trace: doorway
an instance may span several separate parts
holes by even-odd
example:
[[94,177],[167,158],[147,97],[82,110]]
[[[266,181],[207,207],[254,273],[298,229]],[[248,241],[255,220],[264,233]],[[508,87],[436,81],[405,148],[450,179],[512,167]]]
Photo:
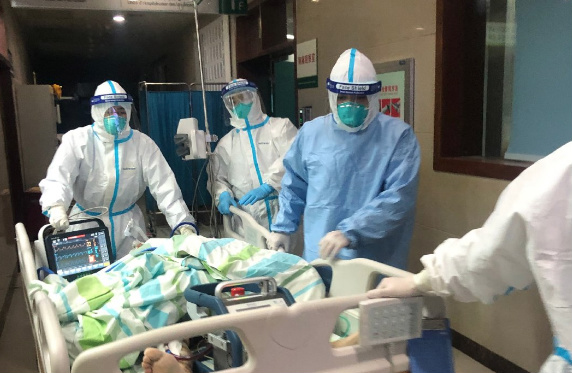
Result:
[[296,88],[295,76],[294,55],[292,54],[283,59],[273,62],[273,67],[272,108],[273,115],[277,117],[288,118],[295,125],[297,125],[296,104],[296,95],[295,86]]

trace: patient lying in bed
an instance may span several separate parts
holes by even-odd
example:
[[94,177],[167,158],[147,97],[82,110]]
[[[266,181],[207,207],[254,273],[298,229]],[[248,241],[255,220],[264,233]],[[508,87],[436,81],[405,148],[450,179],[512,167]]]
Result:
[[[158,243],[151,241],[156,249],[147,244],[118,261],[112,267],[69,283],[58,275],[51,275],[31,285],[30,295],[37,291],[44,291],[54,304],[67,345],[69,357],[72,362],[84,350],[136,334],[174,324],[186,316],[186,301],[182,292],[190,286],[222,280],[234,280],[262,276],[272,276],[278,285],[287,288],[298,302],[324,298],[325,287],[319,275],[307,262],[293,255],[260,249],[241,241],[230,239],[210,239],[199,236],[176,236]],[[140,356],[137,352],[126,356],[120,362],[120,369],[132,368]]]
[[[148,348],[144,351],[144,355],[142,365],[145,373],[192,373],[191,363],[187,361],[179,361],[172,355],[155,348]],[[354,345],[358,343],[359,333],[354,333],[345,338],[332,342],[331,343],[332,347],[336,348]],[[190,355],[190,351],[187,349],[186,353]]]

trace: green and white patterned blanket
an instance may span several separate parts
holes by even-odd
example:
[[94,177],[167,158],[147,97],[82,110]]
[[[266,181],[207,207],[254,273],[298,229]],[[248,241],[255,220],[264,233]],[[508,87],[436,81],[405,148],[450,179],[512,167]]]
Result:
[[[69,356],[72,361],[84,350],[133,335],[176,323],[186,314],[186,301],[183,294],[187,287],[226,279],[233,280],[262,276],[274,276],[278,285],[287,288],[298,302],[324,298],[325,286],[315,269],[298,256],[257,248],[244,242],[232,239],[211,239],[200,236],[176,236],[170,239],[160,240],[161,245],[153,249],[147,244],[129,254],[113,265],[95,274],[80,278],[71,283],[56,275],[49,275],[42,281],[37,281],[31,286],[30,295],[37,291],[45,291],[54,303],[68,347]],[[119,366],[123,369],[130,367],[136,362],[139,353],[133,353],[123,358]]]

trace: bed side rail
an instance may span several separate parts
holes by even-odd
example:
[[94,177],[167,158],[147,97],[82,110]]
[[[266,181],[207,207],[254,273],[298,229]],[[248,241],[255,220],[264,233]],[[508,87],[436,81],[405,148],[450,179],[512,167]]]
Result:
[[268,230],[262,226],[248,213],[234,206],[230,206],[231,213],[237,216],[242,222],[242,227],[244,231],[244,238],[232,229],[232,216],[227,215],[223,215],[223,226],[226,233],[229,237],[245,241],[255,246],[263,249],[267,249],[266,240],[270,234]]
[[[332,349],[329,339],[337,319],[341,312],[349,308],[356,308],[361,301],[368,299],[364,294],[346,297],[330,298],[302,303],[298,303],[286,308],[279,307],[253,310],[186,322],[151,331],[88,350],[79,355],[72,368],[72,373],[98,373],[102,372],[119,373],[118,365],[121,358],[127,354],[173,340],[178,340],[206,334],[214,331],[232,329],[238,333],[249,354],[249,360],[241,367],[223,370],[227,373],[250,373],[333,372],[388,373],[392,371],[389,345],[382,345],[363,347],[359,345]],[[405,356],[394,357],[402,363]]]
[[19,223],[15,225],[18,251],[18,256],[23,283],[24,295],[33,333],[40,372],[51,373],[70,373],[70,363],[66,344],[57,315],[56,310],[54,305],[46,294],[42,292],[35,292],[31,298],[28,295],[31,282],[38,280],[34,256],[27,232],[23,224]]

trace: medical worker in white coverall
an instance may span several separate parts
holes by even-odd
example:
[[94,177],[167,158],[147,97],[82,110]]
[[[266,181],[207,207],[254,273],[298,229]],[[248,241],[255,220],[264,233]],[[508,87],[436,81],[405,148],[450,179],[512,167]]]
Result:
[[548,315],[554,337],[554,351],[541,368],[541,373],[572,373],[572,147],[572,143],[568,143],[528,168],[503,191],[494,210],[482,227],[471,231],[461,238],[448,239],[436,248],[433,254],[422,256],[421,261],[425,269],[414,276],[403,278],[385,278],[376,289],[367,293],[371,297],[403,297],[429,293],[445,296],[451,296],[462,302],[478,301],[491,304],[499,295],[509,294],[514,289],[525,289],[535,282]]
[[[126,234],[125,230],[130,221],[144,233],[145,227],[143,215],[136,203],[148,186],[172,229],[180,225],[178,232],[182,234],[196,234],[195,220],[189,212],[173,173],[158,147],[148,136],[129,127],[132,99],[117,82],[107,81],[98,86],[91,101],[91,112],[94,124],[68,131],[63,137],[62,141],[48,169],[46,178],[40,182],[42,211],[49,217],[51,225],[58,230],[66,230],[69,225],[68,208],[74,198],[76,202],[70,214],[82,217],[96,216],[102,219],[109,229],[112,243],[112,256],[117,259],[126,255],[132,248],[135,238]],[[108,213],[101,214],[102,207]]]
[[222,89],[222,99],[231,116],[230,124],[235,128],[221,139],[214,153],[212,168],[209,177],[209,185],[213,182],[214,198],[219,211],[223,214],[230,214],[229,206],[239,206],[251,215],[261,225],[269,229],[278,211],[278,195],[284,173],[283,158],[297,134],[297,130],[290,120],[285,118],[270,117],[262,111],[258,90],[255,84],[244,79],[236,79]]

